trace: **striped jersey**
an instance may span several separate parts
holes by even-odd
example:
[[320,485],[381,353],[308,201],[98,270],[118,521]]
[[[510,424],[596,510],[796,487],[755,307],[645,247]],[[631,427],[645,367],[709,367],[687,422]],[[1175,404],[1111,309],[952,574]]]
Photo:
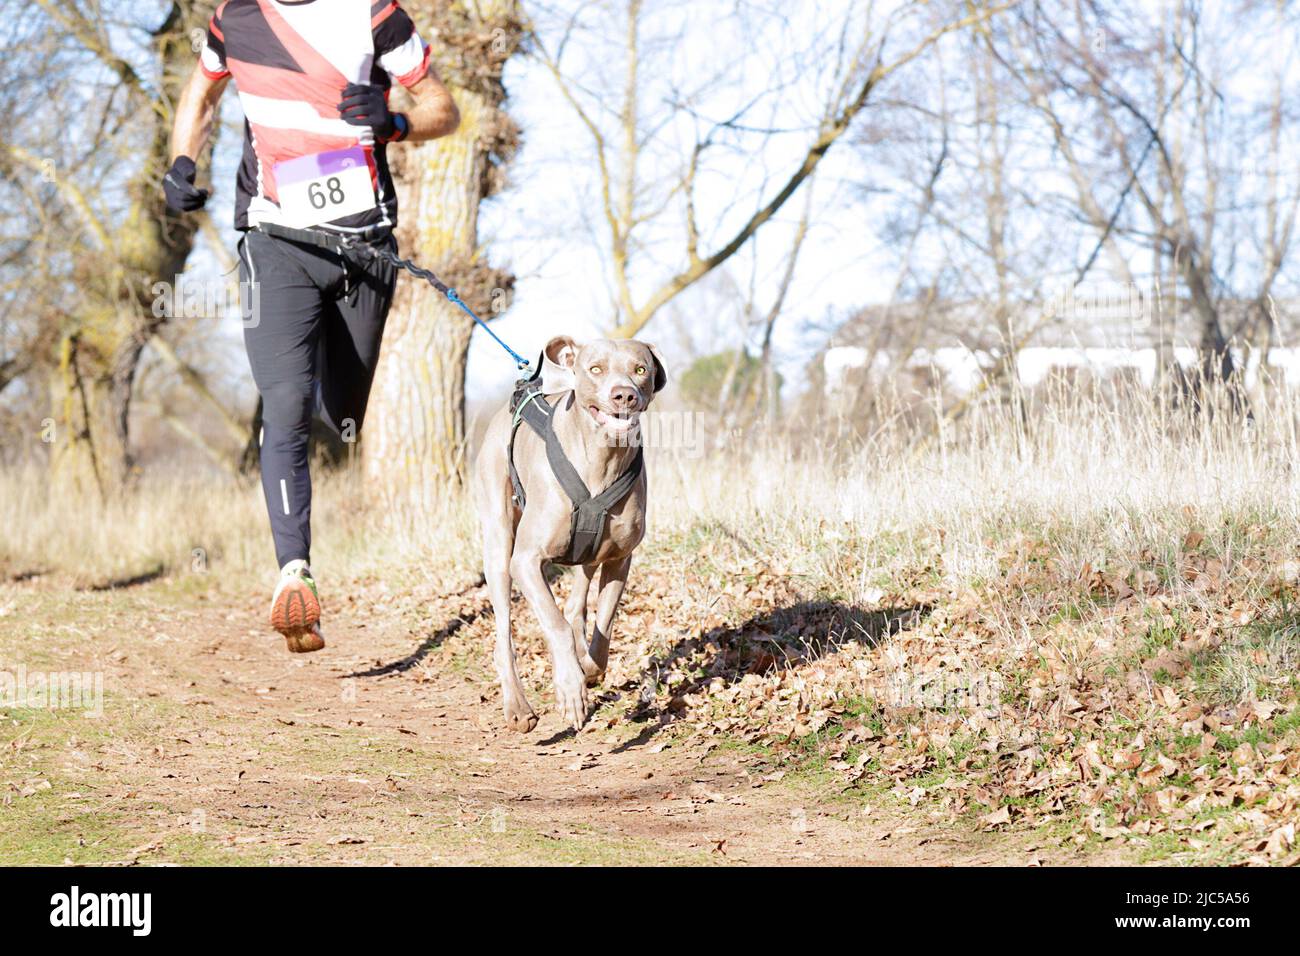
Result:
[[378,202],[373,209],[337,220],[329,225],[345,230],[396,223],[397,203],[384,145],[376,142],[371,127],[348,125],[339,115],[338,104],[348,83],[370,83],[384,88],[386,98],[394,81],[409,88],[427,73],[430,51],[396,0],[228,0],[220,5],[210,20],[200,66],[211,80],[233,77],[245,117],[245,142],[236,185],[236,228],[242,230],[262,221],[280,221],[275,164],[313,154],[359,146],[365,152]]

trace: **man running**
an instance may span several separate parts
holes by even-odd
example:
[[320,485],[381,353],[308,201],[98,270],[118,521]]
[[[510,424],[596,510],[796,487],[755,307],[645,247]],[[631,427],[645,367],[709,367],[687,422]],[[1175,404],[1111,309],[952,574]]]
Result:
[[[172,140],[172,164],[163,181],[168,206],[179,212],[201,209],[209,193],[195,186],[196,164],[209,139],[219,98],[233,76],[246,120],[243,156],[236,180],[236,228],[241,231],[240,264],[247,355],[264,406],[260,451],[261,475],[280,572],[271,607],[271,626],[285,636],[290,652],[316,651],[323,647],[317,588],[309,567],[311,489],[307,450],[313,410],[336,431],[353,441],[362,424],[396,278],[394,267],[357,248],[345,249],[320,232],[349,237],[356,243],[395,251],[396,196],[385,152],[389,142],[429,140],[453,133],[459,124],[458,108],[430,65],[430,51],[397,1],[383,0],[227,0],[211,18],[199,65],[178,102]],[[416,104],[409,113],[391,113],[387,99],[394,80],[408,90]]]

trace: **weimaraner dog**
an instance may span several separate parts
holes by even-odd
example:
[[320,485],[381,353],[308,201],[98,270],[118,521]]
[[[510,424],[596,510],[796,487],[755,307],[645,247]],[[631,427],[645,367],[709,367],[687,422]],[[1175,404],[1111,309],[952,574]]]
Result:
[[[612,625],[629,571],[631,555],[644,536],[647,490],[644,469],[625,497],[610,509],[608,522],[592,561],[573,566],[573,588],[564,611],[559,609],[543,571],[544,564],[564,555],[569,542],[573,505],[549,464],[544,441],[525,423],[517,428],[513,460],[526,497],[522,510],[514,503],[507,459],[513,418],[509,406],[492,418],[473,470],[474,491],[482,529],[484,574],[495,618],[494,662],[501,686],[505,718],[509,728],[526,734],[539,720],[527,700],[516,670],[510,618],[511,583],[515,580],[541,625],[551,656],[558,709],[566,725],[581,730],[588,713],[587,688],[599,682],[607,666]],[[567,336],[557,336],[545,346],[542,362],[542,392],[551,406],[553,427],[565,454],[593,495],[607,488],[632,465],[640,445],[640,415],[666,383],[666,373],[654,347],[639,342],[600,340],[579,344]],[[598,569],[600,573],[594,633],[588,643],[586,621],[588,592]]]

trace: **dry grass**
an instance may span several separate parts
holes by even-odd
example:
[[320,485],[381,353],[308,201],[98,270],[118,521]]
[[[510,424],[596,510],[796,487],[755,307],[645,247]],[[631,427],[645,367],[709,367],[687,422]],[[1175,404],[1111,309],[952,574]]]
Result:
[[[629,599],[627,641],[610,676],[614,686],[642,681],[638,707],[704,734],[736,737],[774,747],[781,760],[817,757],[858,786],[870,784],[991,828],[1065,821],[1098,839],[1138,840],[1154,856],[1196,852],[1204,859],[1288,859],[1295,833],[1277,825],[1297,813],[1299,623],[1293,595],[1300,576],[1300,490],[1294,470],[1298,402],[1283,391],[1256,400],[1249,420],[1217,398],[1199,413],[1109,395],[1059,390],[1004,406],[986,404],[928,444],[902,416],[855,444],[757,432],[698,457],[671,448],[651,451],[651,528]],[[200,548],[211,572],[238,577],[274,573],[259,487],[153,479],[114,506],[50,500],[39,472],[0,474],[6,532],[0,545],[0,568],[10,575],[39,570],[84,587],[151,571],[184,572]],[[315,563],[325,581],[373,579],[447,592],[474,580],[478,562],[474,517],[461,495],[426,519],[364,506],[355,474],[343,472],[318,482]],[[900,687],[915,699],[889,700]]]
[[1148,548],[1167,549],[1193,526],[1201,528],[1214,547],[1227,548],[1242,525],[1265,523],[1279,538],[1293,538],[1300,529],[1300,483],[1294,473],[1296,402],[1281,394],[1249,424],[1228,413],[1199,416],[1163,408],[1057,395],[1041,400],[1024,414],[1033,427],[1025,427],[1014,411],[985,405],[918,454],[921,438],[911,430],[886,428],[855,450],[806,443],[800,455],[781,442],[763,439],[695,461],[684,458],[655,463],[655,528],[719,521],[762,548],[776,566],[814,578],[857,600],[876,592],[909,565],[939,554],[946,583],[957,586],[980,581],[997,571],[997,549],[988,545],[1024,533],[1044,538],[1062,562],[1081,566],[1106,554],[1136,555]]
[[[703,527],[736,537],[780,570],[860,602],[938,554],[944,582],[956,587],[981,581],[997,571],[997,552],[988,543],[1028,533],[1044,538],[1062,563],[1098,567],[1098,557],[1164,548],[1196,525],[1216,549],[1228,549],[1241,526],[1264,523],[1276,538],[1300,540],[1300,481],[1295,474],[1297,402],[1279,393],[1248,422],[1226,412],[1198,415],[1107,398],[1047,394],[1023,412],[986,404],[925,446],[913,428],[884,426],[852,448],[809,440],[810,427],[797,444],[759,430],[697,457],[675,449],[651,450],[652,535],[675,536]],[[42,470],[35,466],[0,473],[1,571],[7,576],[52,572],[69,575],[81,586],[152,573],[182,571],[203,559],[215,571],[236,575],[265,573],[273,559],[259,486],[216,476],[203,479],[150,475],[130,494],[110,504],[52,497]],[[343,577],[406,566],[436,579],[464,577],[478,567],[475,521],[465,497],[452,493],[439,514],[420,517],[366,505],[359,474],[346,471],[316,477],[315,563]]]
[[[44,474],[34,467],[0,474],[1,519],[7,531],[0,539],[0,574],[7,577],[51,574],[66,577],[74,587],[102,587],[144,576],[202,570],[235,578],[274,575],[274,557],[260,484],[215,476],[203,479],[150,476],[118,500],[105,504],[92,497],[70,500],[50,496]],[[450,498],[439,512],[421,519],[364,504],[359,473],[345,471],[316,475],[314,491],[313,562],[320,572],[336,579],[396,571],[434,581],[461,582],[477,568],[473,515],[460,496]]]
[[[1010,410],[986,405],[937,443],[923,448],[906,430],[887,428],[858,450],[815,449],[798,458],[782,447],[756,447],[738,464],[725,455],[676,470],[667,502],[669,529],[691,523],[735,538],[794,593],[775,602],[776,614],[753,614],[676,651],[665,667],[677,674],[696,673],[660,694],[701,733],[737,735],[822,760],[854,782],[893,782],[896,795],[995,827],[1071,820],[1104,839],[1136,840],[1154,858],[1195,852],[1203,859],[1292,859],[1298,787],[1297,633],[1294,592],[1300,569],[1294,398],[1282,392],[1256,401],[1249,419],[1215,395],[1202,412],[1057,393]],[[887,618],[864,624],[854,609],[902,614],[895,634]],[[725,668],[710,662],[709,642],[722,645]]]

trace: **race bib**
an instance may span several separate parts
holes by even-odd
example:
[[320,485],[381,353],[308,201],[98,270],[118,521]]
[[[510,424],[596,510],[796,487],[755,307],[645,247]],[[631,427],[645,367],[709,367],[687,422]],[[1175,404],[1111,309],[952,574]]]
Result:
[[328,222],[376,208],[377,201],[364,149],[359,147],[324,152],[277,163],[274,168],[284,226],[304,228]]

